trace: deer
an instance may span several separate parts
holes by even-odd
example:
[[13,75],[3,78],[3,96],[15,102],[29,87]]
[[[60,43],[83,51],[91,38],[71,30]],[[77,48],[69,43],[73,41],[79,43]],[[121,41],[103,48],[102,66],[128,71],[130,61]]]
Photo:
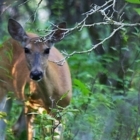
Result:
[[[19,135],[23,129],[27,129],[27,140],[33,140],[33,122],[35,115],[31,114],[32,109],[39,109],[40,107],[44,109],[49,113],[52,107],[54,108],[58,105],[62,107],[65,107],[69,105],[72,95],[72,86],[70,70],[67,61],[61,66],[54,62],[64,59],[64,56],[53,45],[58,42],[64,38],[66,26],[66,22],[59,23],[58,26],[53,29],[51,33],[42,38],[36,34],[32,33],[27,33],[23,28],[20,23],[13,19],[9,19],[8,24],[8,31],[11,37],[11,38],[4,42],[0,48],[0,111],[3,112],[9,113],[11,109],[12,103],[11,99],[7,99],[9,91],[18,101],[24,102],[23,109],[20,115],[18,120],[13,128],[16,133],[15,135]],[[5,130],[6,125],[4,121],[0,119],[0,131]],[[25,88],[27,84],[29,87],[29,98],[25,94]],[[3,131],[0,135],[0,140],[5,140],[6,137]],[[66,95],[64,98],[60,99],[65,93]],[[52,100],[54,101],[52,104]]]

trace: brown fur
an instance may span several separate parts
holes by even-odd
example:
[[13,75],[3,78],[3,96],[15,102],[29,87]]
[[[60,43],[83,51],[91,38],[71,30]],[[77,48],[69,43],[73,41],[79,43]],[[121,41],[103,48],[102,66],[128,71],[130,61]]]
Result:
[[[25,55],[23,47],[18,42],[13,39],[9,39],[4,43],[0,49],[0,102],[6,93],[7,94],[9,91],[14,93],[13,95],[18,99],[21,101],[29,100],[25,104],[25,108],[24,112],[27,114],[30,113],[30,109],[33,108],[37,108],[40,106],[44,108],[49,112],[49,108],[53,106],[54,108],[55,106],[56,105],[52,104],[51,98],[55,100],[55,104],[58,101],[58,105],[64,107],[68,105],[70,101],[72,93],[71,84],[71,78],[69,68],[67,63],[66,63],[62,66],[60,66],[53,62],[51,61],[57,61],[62,59],[63,57],[61,53],[54,47],[51,48],[48,60],[46,60],[47,65],[46,72],[46,73],[42,80],[39,82],[34,81],[30,79],[29,74],[30,72],[27,66],[27,62],[25,58]],[[31,122],[33,118],[32,117],[27,115],[26,117],[27,121],[28,136],[28,140],[32,140],[32,129]],[[30,96],[26,98],[24,91],[26,83],[27,84],[29,84],[30,90]],[[59,101],[61,97],[64,93],[68,93],[66,97],[61,101]],[[29,34],[27,35],[31,38],[37,37],[37,35],[33,34]],[[19,129],[21,128],[16,128]]]

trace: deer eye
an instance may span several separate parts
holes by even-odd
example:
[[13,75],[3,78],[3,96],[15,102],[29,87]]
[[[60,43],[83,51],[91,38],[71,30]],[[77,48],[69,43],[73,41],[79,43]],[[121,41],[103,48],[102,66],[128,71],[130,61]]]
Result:
[[46,48],[44,51],[44,54],[49,54],[50,50],[50,48]]
[[28,54],[30,53],[30,50],[28,48],[24,48],[24,52]]

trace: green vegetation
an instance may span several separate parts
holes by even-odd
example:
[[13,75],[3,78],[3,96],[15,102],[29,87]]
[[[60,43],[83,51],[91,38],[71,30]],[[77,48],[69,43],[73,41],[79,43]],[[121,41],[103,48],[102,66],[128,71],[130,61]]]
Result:
[[[61,42],[55,45],[60,50],[70,54],[75,51],[78,52],[85,51],[90,49],[111,35],[113,31],[123,24],[130,24],[137,23],[136,25],[126,26],[125,25],[119,29],[108,39],[91,51],[84,53],[75,54],[68,57],[68,61],[71,71],[73,87],[73,97],[69,106],[59,111],[59,105],[57,110],[52,109],[52,111],[56,112],[56,118],[61,117],[61,119],[55,124],[54,118],[48,115],[45,111],[41,114],[36,114],[35,124],[34,126],[36,131],[35,140],[52,140],[59,134],[54,131],[61,122],[62,126],[62,130],[61,139],[68,140],[140,140],[140,31],[139,18],[140,10],[139,8],[140,0],[127,0],[125,1],[117,0],[115,5],[105,11],[106,15],[112,20],[108,20],[101,12],[96,12],[92,14],[85,20],[84,24],[78,24],[88,15],[84,12],[90,11],[90,9],[96,10],[93,3],[75,0],[75,1],[56,0],[52,1],[49,0],[40,2],[31,0],[25,3],[19,1],[18,3],[12,1],[10,6],[14,11],[18,6],[17,15],[15,16],[9,14],[8,10],[1,15],[2,22],[0,24],[1,25],[0,42],[1,43],[8,38],[7,27],[7,19],[11,16],[16,19],[21,20],[21,23],[25,24],[28,31],[36,32],[41,35],[46,35],[46,30],[50,30],[50,23],[57,23],[61,21],[67,21],[69,32]],[[7,128],[7,140],[14,140],[11,128],[18,118],[21,108],[14,98],[12,110],[7,120],[5,118],[7,114],[0,112],[0,118],[4,119],[8,125]],[[48,15],[48,19],[44,18],[40,19],[41,13],[45,11]],[[98,0],[100,1],[93,0],[96,4],[100,6],[104,4],[104,0]],[[102,8],[103,9],[114,2],[110,0],[110,3]],[[27,95],[29,91],[27,86],[25,93]],[[24,132],[20,140],[24,139],[25,135]],[[114,21],[120,23],[120,25],[116,25]],[[93,26],[94,23],[100,23]],[[50,22],[45,22],[47,20]]]

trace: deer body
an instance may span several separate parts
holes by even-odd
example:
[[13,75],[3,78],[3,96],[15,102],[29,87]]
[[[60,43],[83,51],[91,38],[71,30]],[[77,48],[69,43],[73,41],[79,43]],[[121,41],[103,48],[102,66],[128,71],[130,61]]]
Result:
[[[70,101],[71,95],[71,80],[69,68],[67,62],[61,67],[52,61],[57,61],[63,59],[62,55],[54,46],[53,48],[53,43],[60,41],[63,36],[63,31],[60,29],[56,29],[51,36],[47,36],[45,41],[41,40],[37,35],[31,33],[27,34],[19,23],[14,20],[10,19],[8,26],[8,30],[13,39],[10,39],[6,42],[5,42],[0,50],[0,55],[2,58],[0,61],[0,66],[5,69],[0,69],[0,106],[1,108],[2,102],[8,92],[14,93],[19,100],[23,101],[27,100],[29,101],[28,105],[25,104],[24,110],[20,118],[24,118],[25,117],[28,134],[28,140],[32,140],[32,116],[27,115],[30,111],[31,108],[36,108],[41,107],[45,109],[49,112],[50,108],[55,107],[57,102],[60,106],[64,107],[68,105]],[[28,83],[30,90],[30,96],[26,97],[24,89]],[[59,100],[63,94],[67,93],[67,96],[60,101]],[[4,140],[4,136],[0,136],[1,140]],[[64,28],[62,23],[59,28]],[[0,121],[0,128],[3,124]],[[23,116],[25,112],[26,116],[24,117]],[[2,111],[5,109],[0,108]],[[6,111],[7,113],[10,109]],[[19,130],[23,128],[18,128]]]

